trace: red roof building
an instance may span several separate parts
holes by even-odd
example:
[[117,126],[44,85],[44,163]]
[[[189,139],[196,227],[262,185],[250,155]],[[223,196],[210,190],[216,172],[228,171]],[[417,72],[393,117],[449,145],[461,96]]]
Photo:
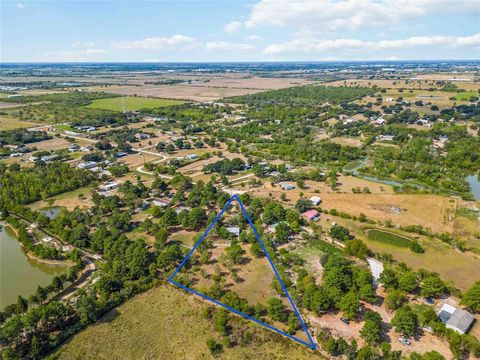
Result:
[[320,215],[318,211],[314,209],[310,209],[302,214],[302,216],[303,216],[309,220],[317,221],[319,219]]

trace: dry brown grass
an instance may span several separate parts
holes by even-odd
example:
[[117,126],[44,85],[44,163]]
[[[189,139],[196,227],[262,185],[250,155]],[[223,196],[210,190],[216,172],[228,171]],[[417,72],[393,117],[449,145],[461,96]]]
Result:
[[[280,201],[280,194],[286,193],[289,205],[293,206],[299,198],[299,191],[303,192],[306,199],[316,194],[322,198],[321,208],[334,209],[352,215],[363,213],[369,218],[378,221],[392,220],[394,224],[405,226],[416,224],[429,228],[435,232],[453,232],[453,221],[449,221],[448,214],[455,206],[455,201],[446,197],[435,195],[393,194],[389,186],[380,184],[374,185],[371,181],[368,186],[372,194],[334,193],[325,184],[319,183],[317,187],[321,192],[315,194],[313,185],[308,189],[301,190],[297,189],[284,192],[277,186],[273,187],[267,182],[262,187],[251,191],[252,195],[268,198],[270,193],[275,199]],[[343,179],[353,181],[348,185],[342,185],[348,188],[357,183],[362,188],[361,183],[367,180],[358,179],[354,180],[342,177],[339,182]],[[380,185],[385,191],[381,193]],[[309,181],[306,186],[311,186]],[[400,213],[395,213],[398,208]]]
[[49,151],[63,149],[68,147],[72,144],[63,138],[58,137],[54,137],[51,139],[38,142],[37,142],[30,144],[32,147],[36,147],[39,150],[47,150]]
[[[207,348],[206,343],[211,337],[220,342],[220,337],[214,328],[213,322],[201,316],[202,309],[210,304],[171,285],[167,284],[157,287],[137,296],[109,313],[98,322],[71,338],[57,353],[59,359],[164,359],[214,359]],[[313,352],[306,347],[245,320],[234,317],[231,321],[234,333],[249,331],[254,335],[251,344],[239,345],[225,349],[220,358],[225,359],[292,359],[301,360],[322,358],[318,352]]]
[[10,130],[20,128],[26,128],[33,127],[38,125],[40,124],[24,121],[19,120],[13,117],[8,116],[4,115],[0,115],[0,130]]
[[359,147],[363,144],[362,143],[361,139],[357,138],[347,137],[335,137],[337,138],[332,138],[331,137],[330,142],[338,144],[344,146]]

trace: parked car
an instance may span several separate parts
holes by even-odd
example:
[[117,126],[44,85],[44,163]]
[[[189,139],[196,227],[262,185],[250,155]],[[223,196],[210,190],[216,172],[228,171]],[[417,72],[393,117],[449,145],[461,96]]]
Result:
[[341,317],[340,320],[341,321],[346,324],[348,325],[349,324],[349,320],[343,317]]
[[410,340],[407,338],[402,336],[398,338],[398,342],[399,341],[405,345],[407,345],[407,346],[411,344]]
[[425,298],[424,297],[424,302],[429,305],[433,305],[434,304],[434,300],[431,298],[427,298],[429,297]]

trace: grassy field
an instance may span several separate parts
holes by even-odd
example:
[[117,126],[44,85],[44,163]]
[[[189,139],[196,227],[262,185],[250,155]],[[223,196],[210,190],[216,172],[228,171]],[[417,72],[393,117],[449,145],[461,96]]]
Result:
[[[57,353],[59,359],[213,359],[206,345],[206,341],[210,338],[220,341],[218,334],[214,329],[213,321],[202,318],[201,311],[207,304],[198,298],[168,284],[156,287],[134,298],[106,315],[96,324],[92,325],[68,341]],[[226,348],[218,358],[229,359],[322,359],[319,354],[286,338],[238,317],[231,317],[232,333],[248,331],[254,335],[250,344],[238,344],[232,348]]]
[[479,95],[477,91],[466,91],[468,92],[458,93],[459,94],[455,95],[455,99],[463,101],[467,101],[471,98],[469,97],[478,97]]
[[[45,208],[45,207],[54,206],[64,207],[71,211],[76,207],[88,207],[92,206],[91,198],[90,194],[93,188],[91,186],[87,186],[78,189],[60,194],[52,197],[46,200],[39,200],[28,205],[33,210],[37,210]],[[52,199],[54,200],[52,204],[48,201]]]
[[113,98],[96,99],[89,105],[86,107],[92,108],[96,108],[115,111],[135,111],[139,110],[143,108],[149,108],[164,107],[178,105],[185,103],[183,101],[164,99],[153,98],[135,97],[115,97]]
[[[418,241],[425,250],[425,254],[418,254],[413,252],[407,247],[401,247],[384,242],[369,239],[365,232],[365,224],[360,222],[329,215],[322,215],[318,224],[326,231],[330,229],[332,221],[348,228],[355,237],[365,242],[369,249],[378,254],[390,254],[397,262],[404,262],[408,266],[416,270],[421,268],[431,271],[439,273],[442,278],[452,283],[458,288],[463,291],[470,287],[475,281],[478,281],[478,274],[480,271],[480,262],[477,255],[467,252],[462,253],[454,249],[450,246],[437,239],[431,239],[424,236],[420,236]],[[408,233],[398,235],[410,236]]]
[[178,242],[189,248],[193,247],[194,243],[193,238],[197,233],[194,231],[189,231],[183,230],[174,234],[170,237],[170,241],[173,241]]
[[0,130],[10,130],[20,128],[26,128],[38,126],[38,124],[19,120],[10,116],[1,115],[0,118]]
[[405,237],[392,233],[383,231],[376,229],[367,229],[366,232],[369,239],[371,240],[383,242],[397,247],[408,248],[410,244],[411,240]]

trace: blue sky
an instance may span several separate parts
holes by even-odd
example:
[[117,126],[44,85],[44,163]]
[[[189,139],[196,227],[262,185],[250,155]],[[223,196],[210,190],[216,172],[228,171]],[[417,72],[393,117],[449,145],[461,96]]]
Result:
[[303,60],[310,61],[335,60],[480,59],[480,0],[325,0],[187,1],[39,1],[15,1],[1,0],[1,62],[32,61],[263,61]]

